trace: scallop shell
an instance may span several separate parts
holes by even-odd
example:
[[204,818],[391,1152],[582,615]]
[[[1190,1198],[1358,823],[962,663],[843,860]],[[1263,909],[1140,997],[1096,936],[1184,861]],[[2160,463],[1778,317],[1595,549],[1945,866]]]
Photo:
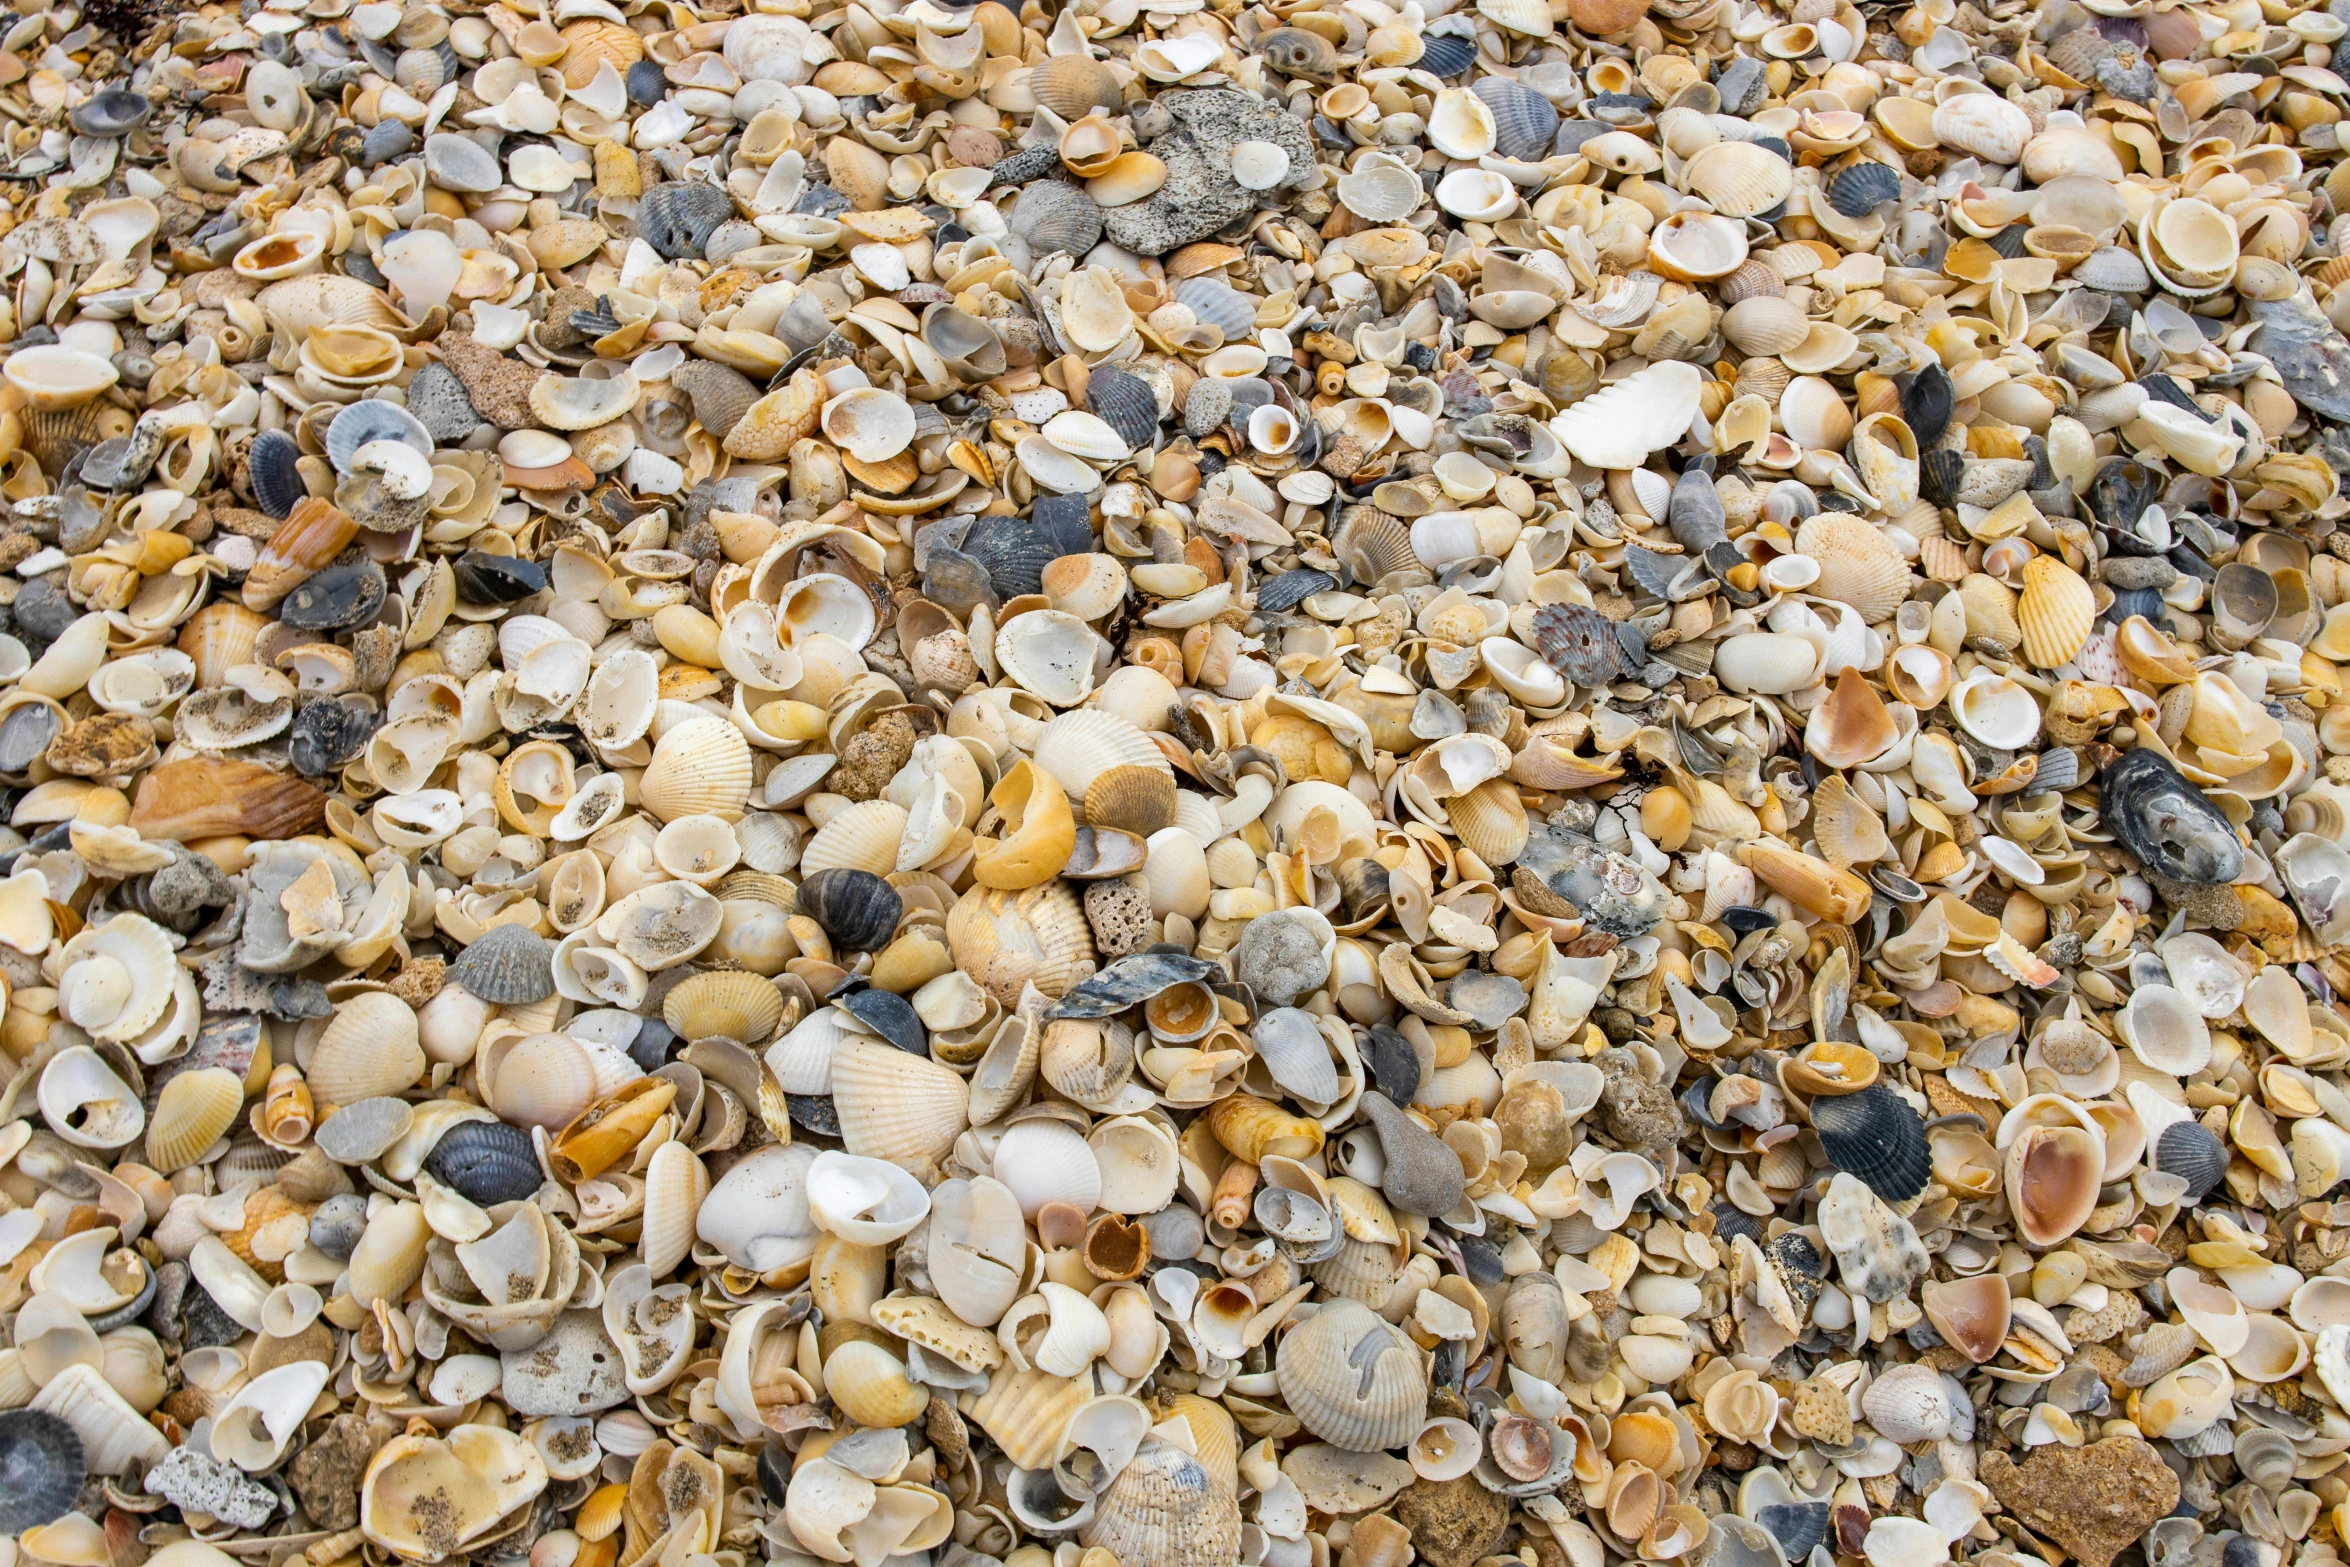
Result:
[[[14,1535],[49,1524],[71,1513],[88,1473],[84,1445],[73,1426],[58,1415],[41,1409],[17,1408],[0,1413],[0,1470],[11,1482],[0,1494],[0,1531]],[[1237,1512],[1232,1530],[1237,1537]]]
[[1023,187],[1009,219],[1011,231],[1021,237],[1039,255],[1062,253],[1082,256],[1100,242],[1103,222],[1100,209],[1080,187],[1053,181],[1040,181]]
[[420,1045],[416,1013],[398,997],[378,992],[353,997],[340,1008],[319,1039],[304,1072],[314,1099],[321,1107],[353,1104],[365,1099],[402,1093],[425,1075],[427,1063]]
[[640,796],[645,809],[663,823],[684,815],[711,814],[732,822],[743,815],[752,779],[753,764],[749,744],[737,727],[726,719],[703,715],[675,727],[660,737],[640,782]]
[[1705,199],[1719,215],[1742,219],[1766,213],[1784,203],[1793,190],[1793,165],[1769,148],[1751,142],[1723,141],[1700,150],[1684,167],[1681,181],[1687,189]]
[[1775,355],[1794,349],[1803,342],[1809,326],[1808,318],[1794,303],[1778,295],[1758,295],[1737,301],[1726,310],[1719,325],[1723,335],[1734,347],[1749,355]]
[[933,1172],[967,1125],[968,1088],[962,1078],[949,1069],[882,1043],[853,1036],[838,1042],[832,1059],[832,1096],[840,1121],[842,1139],[850,1154],[889,1161],[917,1172]]
[[2094,596],[2087,582],[2060,559],[2040,554],[2025,564],[2023,590],[2016,613],[2023,632],[2023,656],[2036,667],[2049,670],[2078,656],[2087,643],[2096,611]]
[[1908,598],[1912,579],[1908,562],[1877,526],[1847,512],[1823,512],[1805,519],[1795,533],[1796,551],[1819,562],[1822,575],[1812,591],[1822,597],[1850,605],[1872,624],[1885,619]]
[[1146,1436],[1132,1458],[1099,1497],[1090,1520],[1077,1533],[1086,1547],[1103,1550],[1125,1562],[1151,1562],[1156,1567],[1218,1567],[1234,1559],[1241,1537],[1241,1518],[1234,1492],[1215,1478],[1200,1459],[1158,1436]]
[[1837,212],[1848,218],[1857,219],[1864,217],[1879,205],[1899,199],[1901,186],[1899,174],[1888,165],[1872,162],[1862,162],[1840,171],[1828,183],[1828,197]]
[[145,1133],[147,1163],[166,1176],[190,1166],[237,1123],[244,1101],[243,1081],[238,1074],[219,1068],[205,1068],[179,1073],[164,1085]]
[[1652,453],[1679,442],[1696,416],[1703,377],[1693,365],[1677,362],[1654,363],[1606,386],[1577,403],[1550,423],[1551,432],[1576,458],[1597,468],[1629,469],[1641,466]]
[[1484,76],[1472,82],[1470,90],[1488,106],[1495,126],[1494,150],[1506,158],[1536,162],[1548,155],[1559,125],[1560,116],[1547,97],[1518,81],[1499,76]]
[[669,991],[663,1003],[663,1019],[679,1038],[690,1041],[720,1035],[755,1047],[765,1043],[784,1019],[784,999],[772,981],[743,971],[712,971],[691,976]]
[[1275,1381],[1288,1408],[1314,1435],[1346,1451],[1373,1452],[1405,1446],[1427,1418],[1428,1373],[1422,1353],[1404,1334],[1355,1300],[1329,1302],[1281,1339],[1275,1361]]
[[884,798],[851,805],[834,816],[810,839],[801,856],[802,869],[811,873],[840,868],[857,869],[880,875],[893,871],[909,820],[908,811]]
[[732,367],[701,359],[689,359],[670,374],[670,384],[690,401],[695,419],[709,434],[723,442],[761,395],[758,385]]
[[1417,174],[1399,161],[1380,153],[1364,157],[1351,171],[1335,182],[1339,200],[1358,217],[1373,224],[1398,222],[1414,213],[1426,198],[1426,190]]
[[448,980],[469,992],[495,1005],[525,1005],[541,1001],[554,994],[551,944],[524,925],[509,923],[494,926],[466,947],[449,970]]
[[1030,74],[1030,90],[1037,101],[1064,120],[1072,123],[1097,110],[1115,112],[1122,106],[1122,93],[1116,76],[1105,63],[1085,56],[1055,55],[1034,66]]
[[1065,993],[1095,957],[1089,927],[1075,894],[1065,884],[1055,881],[1023,891],[1004,891],[973,887],[948,911],[947,936],[957,967],[980,983],[1007,1008],[1017,1006],[1023,985],[1032,983],[1046,996],[1056,998]]
[[1175,810],[1175,787],[1171,771],[1148,763],[1116,763],[1094,773],[1084,789],[1084,817],[1089,825],[1117,829],[1145,838],[1172,824]]
[[1902,1203],[1922,1190],[1931,1172],[1923,1122],[1917,1112],[1891,1088],[1880,1083],[1858,1093],[1815,1100],[1811,1107],[1812,1122],[1825,1152],[1835,1167],[1860,1178],[1888,1204]]

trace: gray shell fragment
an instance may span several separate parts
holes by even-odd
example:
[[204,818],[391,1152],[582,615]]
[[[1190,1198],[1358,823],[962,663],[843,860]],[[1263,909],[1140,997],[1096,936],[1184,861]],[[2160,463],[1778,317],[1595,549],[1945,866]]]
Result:
[[1049,1014],[1057,1018],[1105,1018],[1147,1001],[1178,984],[1224,978],[1223,970],[1216,963],[1171,952],[1146,952],[1118,960],[1071,989]]
[[2247,301],[2256,325],[2250,346],[2273,362],[2294,400],[2330,419],[2350,420],[2350,343],[2316,307],[2305,289],[2282,301]]
[[503,1351],[501,1396],[513,1413],[526,1419],[558,1415],[587,1415],[618,1406],[627,1400],[622,1355],[604,1329],[598,1313],[582,1309],[562,1312],[547,1335],[527,1348]]

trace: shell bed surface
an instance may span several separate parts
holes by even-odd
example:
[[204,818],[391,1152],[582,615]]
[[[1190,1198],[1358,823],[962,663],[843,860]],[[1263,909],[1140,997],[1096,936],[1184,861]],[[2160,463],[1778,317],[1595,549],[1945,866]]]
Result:
[[0,64],[0,1567],[1613,1567],[2339,1567],[2350,1529],[2350,304],[2350,0],[1253,0],[17,1]]

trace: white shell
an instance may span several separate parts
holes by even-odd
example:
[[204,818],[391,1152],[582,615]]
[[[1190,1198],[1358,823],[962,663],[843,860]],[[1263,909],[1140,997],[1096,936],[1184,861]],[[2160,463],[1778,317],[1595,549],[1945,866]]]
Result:
[[1068,613],[1052,610],[1033,610],[1015,617],[997,632],[994,655],[1006,675],[1024,690],[1056,707],[1073,707],[1094,690],[1096,669],[1103,643],[1085,622]]
[[1642,466],[1650,455],[1681,440],[1696,415],[1705,376],[1694,366],[1675,360],[1648,366],[1589,395],[1550,422],[1550,431],[1576,458],[1598,469],[1631,469]]

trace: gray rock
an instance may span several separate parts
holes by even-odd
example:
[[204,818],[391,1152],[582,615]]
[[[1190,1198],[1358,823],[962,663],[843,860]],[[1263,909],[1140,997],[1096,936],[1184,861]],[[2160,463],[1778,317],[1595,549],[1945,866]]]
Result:
[[1140,254],[1157,255],[1209,236],[1248,217],[1257,205],[1257,195],[1240,187],[1230,174],[1232,151],[1241,141],[1272,141],[1290,156],[1291,172],[1282,189],[1311,177],[1315,168],[1314,145],[1303,122],[1249,94],[1221,88],[1163,95],[1160,101],[1173,127],[1150,143],[1149,150],[1166,164],[1169,176],[1159,192],[1144,200],[1109,209],[1103,215],[1105,232],[1112,241]]
[[418,371],[407,391],[407,409],[424,427],[439,447],[453,447],[464,441],[481,422],[461,382],[446,366],[435,362]]
[[2116,589],[2145,589],[2160,592],[2172,585],[2178,575],[2177,570],[2168,560],[2160,557],[2114,556],[2102,562],[2099,569],[2102,579]]
[[271,1490],[226,1465],[184,1446],[176,1448],[145,1474],[144,1487],[147,1494],[162,1497],[185,1512],[206,1514],[243,1530],[259,1529],[276,1512],[277,1498]]
[[52,641],[79,618],[81,612],[55,582],[45,577],[26,583],[11,606],[15,624],[29,640],[43,646]]
[[1210,434],[1223,425],[1230,413],[1233,405],[1233,392],[1229,381],[1212,378],[1203,378],[1194,382],[1188,394],[1184,409],[1184,421],[1186,432],[1196,438]]
[[587,1415],[618,1406],[629,1398],[622,1376],[622,1354],[605,1331],[597,1313],[585,1309],[562,1312],[549,1334],[531,1347],[502,1353],[502,1398],[512,1412],[526,1419],[557,1415]]

